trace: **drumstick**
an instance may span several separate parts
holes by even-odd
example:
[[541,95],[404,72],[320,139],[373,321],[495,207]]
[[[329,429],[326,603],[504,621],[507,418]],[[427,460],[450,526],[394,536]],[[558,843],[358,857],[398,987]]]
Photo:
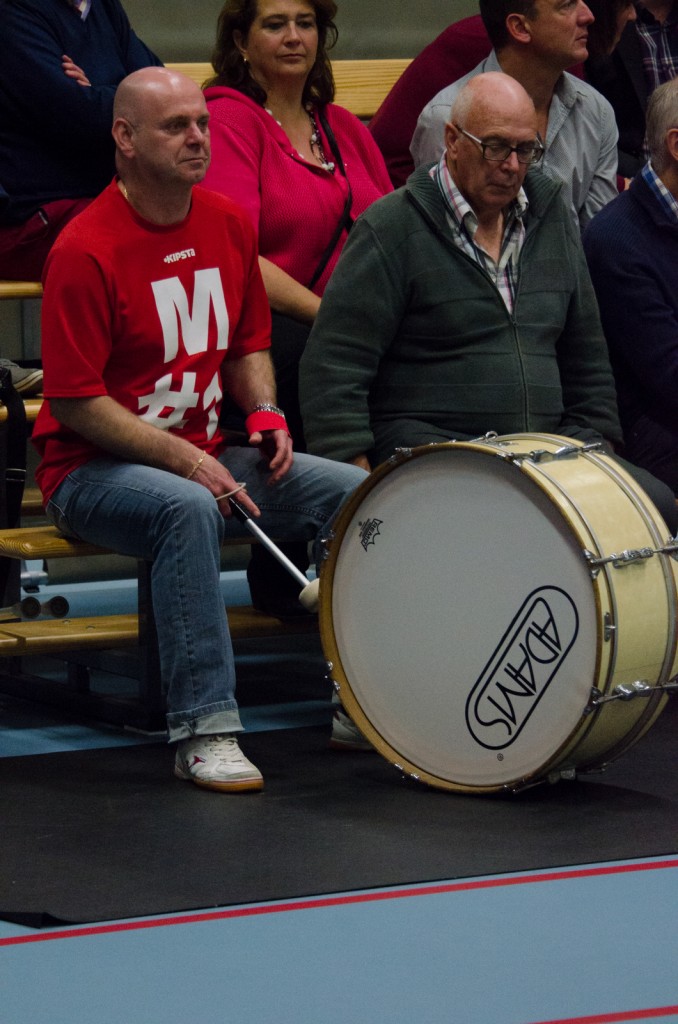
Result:
[[303,588],[299,596],[299,600],[303,607],[310,611],[317,610],[318,601],[319,579],[310,581],[261,529],[251,518],[245,508],[230,495],[228,499],[234,515],[269,551],[273,556],[295,579]]

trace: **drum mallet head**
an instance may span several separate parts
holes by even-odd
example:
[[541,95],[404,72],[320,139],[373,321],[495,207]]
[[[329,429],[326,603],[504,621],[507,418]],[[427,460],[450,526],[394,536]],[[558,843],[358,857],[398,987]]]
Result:
[[319,599],[319,585],[320,581],[316,578],[305,586],[299,594],[299,601],[304,608],[309,612],[313,612],[317,611]]

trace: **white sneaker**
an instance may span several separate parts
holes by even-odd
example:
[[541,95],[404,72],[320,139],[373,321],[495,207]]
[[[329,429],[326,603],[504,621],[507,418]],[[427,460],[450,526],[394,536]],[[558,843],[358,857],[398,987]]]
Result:
[[366,751],[374,749],[371,743],[366,739],[338,701],[334,698],[333,706],[332,730],[330,740],[330,747],[339,750]]
[[179,778],[191,781],[202,787],[219,791],[234,792],[261,790],[263,786],[263,778],[260,772],[243,754],[234,735],[226,734],[199,736],[180,741],[177,745],[174,769],[174,774]]

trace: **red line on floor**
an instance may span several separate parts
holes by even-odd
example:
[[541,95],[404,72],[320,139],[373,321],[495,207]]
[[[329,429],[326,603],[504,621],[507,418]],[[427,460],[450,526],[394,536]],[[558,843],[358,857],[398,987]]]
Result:
[[538,1022],[532,1024],[616,1024],[620,1022],[634,1021],[652,1019],[674,1015],[678,1015],[678,1005],[666,1007],[615,1013]]
[[[149,929],[290,912],[371,903],[392,900],[549,882],[668,869],[678,869],[678,858],[627,864],[607,865],[594,868],[580,868],[451,883],[424,885],[403,889],[386,890],[333,897],[329,896],[253,906],[238,907],[231,910],[203,912],[90,926],[71,926],[63,929],[0,939],[0,947]],[[562,1022],[544,1022],[544,1024],[562,1024]],[[582,1024],[586,1019],[582,1018],[577,1024]]]

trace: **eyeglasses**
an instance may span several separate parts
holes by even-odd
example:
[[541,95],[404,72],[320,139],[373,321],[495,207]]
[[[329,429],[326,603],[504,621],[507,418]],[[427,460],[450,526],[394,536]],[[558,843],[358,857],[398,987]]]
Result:
[[511,146],[506,142],[499,140],[483,141],[465,130],[459,125],[455,123],[454,127],[465,136],[476,143],[481,148],[483,159],[494,162],[502,162],[509,159],[510,155],[515,152],[519,163],[526,165],[535,164],[543,157],[544,147],[539,137],[533,142],[522,143],[517,146]]

